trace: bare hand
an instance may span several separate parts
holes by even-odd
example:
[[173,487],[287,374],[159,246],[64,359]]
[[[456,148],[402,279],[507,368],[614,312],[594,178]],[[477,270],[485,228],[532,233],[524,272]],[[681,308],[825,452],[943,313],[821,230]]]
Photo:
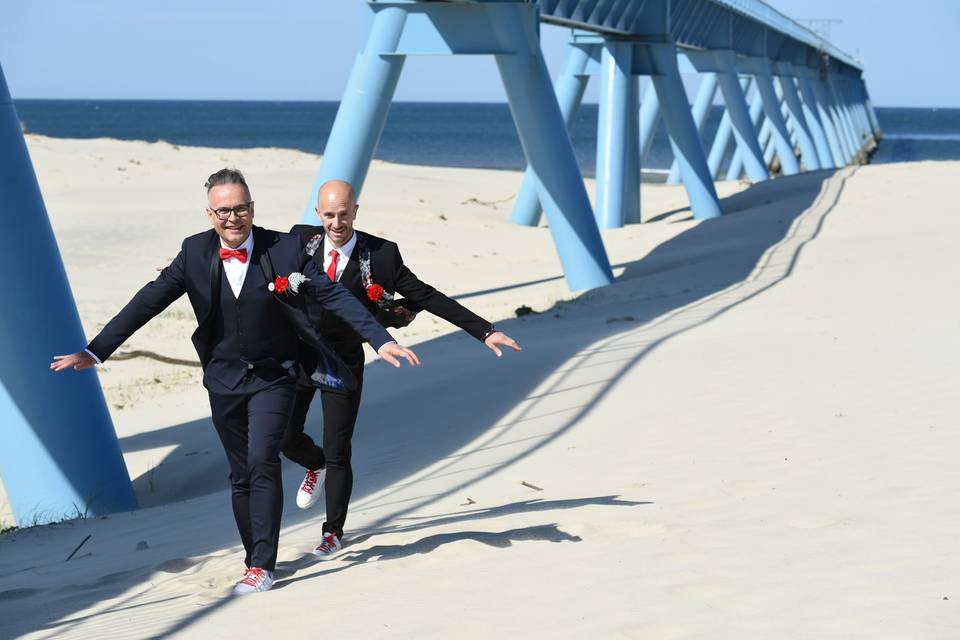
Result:
[[378,353],[384,360],[395,367],[401,367],[400,363],[398,359],[402,358],[408,361],[411,365],[415,366],[420,364],[419,359],[413,351],[394,342],[383,345],[379,350]]
[[75,370],[81,370],[93,367],[97,364],[95,359],[84,351],[68,355],[64,355],[54,356],[51,364],[50,369],[56,372],[60,372],[71,368]]
[[499,331],[496,331],[489,335],[483,343],[494,352],[497,357],[501,357],[502,353],[498,346],[508,347],[519,353],[522,350],[518,343],[504,333]]

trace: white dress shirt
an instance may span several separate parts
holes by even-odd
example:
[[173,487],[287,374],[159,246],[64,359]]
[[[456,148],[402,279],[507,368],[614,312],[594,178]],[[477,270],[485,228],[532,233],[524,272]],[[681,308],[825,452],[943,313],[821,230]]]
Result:
[[355,230],[349,241],[339,248],[334,248],[325,236],[322,248],[324,258],[323,265],[324,274],[328,272],[332,260],[331,251],[335,251],[339,254],[334,281],[339,281],[345,269],[355,247],[357,243],[357,235]]
[[[224,273],[235,297],[238,299],[249,267],[253,246],[253,235],[251,231],[248,237],[237,249],[246,249],[247,253],[247,262],[241,262],[238,258],[232,257],[222,261]],[[230,249],[221,238],[220,243],[222,248]]]

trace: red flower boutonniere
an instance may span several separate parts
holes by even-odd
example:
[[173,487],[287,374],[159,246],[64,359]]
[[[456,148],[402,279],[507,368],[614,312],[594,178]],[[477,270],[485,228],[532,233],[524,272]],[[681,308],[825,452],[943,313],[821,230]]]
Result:
[[368,297],[371,301],[376,302],[380,301],[383,297],[385,292],[382,286],[377,284],[372,284],[367,287],[366,291]]
[[289,279],[286,277],[277,276],[274,281],[269,288],[273,291],[278,294],[285,294],[289,287]]
[[272,282],[267,285],[268,290],[275,293],[286,295],[289,291],[296,295],[299,291],[299,287],[306,282],[309,282],[309,278],[298,272],[293,272],[287,277],[279,276]]

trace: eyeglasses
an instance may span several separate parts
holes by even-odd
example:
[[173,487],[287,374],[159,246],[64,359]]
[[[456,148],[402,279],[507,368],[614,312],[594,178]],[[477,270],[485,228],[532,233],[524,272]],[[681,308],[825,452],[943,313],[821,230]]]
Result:
[[232,214],[239,218],[246,218],[252,211],[254,202],[250,200],[250,202],[238,205],[232,208],[228,207],[213,209],[208,208],[219,220],[224,221],[228,220]]

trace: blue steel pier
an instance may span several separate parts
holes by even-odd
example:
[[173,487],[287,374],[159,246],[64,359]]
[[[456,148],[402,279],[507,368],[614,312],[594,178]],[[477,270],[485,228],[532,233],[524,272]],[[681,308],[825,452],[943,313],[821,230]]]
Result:
[[[611,0],[467,1],[376,0],[357,4],[364,17],[364,32],[312,192],[308,195],[304,219],[313,222],[316,190],[327,179],[344,179],[361,191],[407,55],[493,55],[528,164],[510,220],[519,225],[535,225],[544,213],[570,290],[583,290],[608,285],[614,280],[599,230],[641,222],[640,171],[659,121],[665,124],[675,159],[668,180],[684,184],[694,217],[702,220],[724,215],[713,181],[720,179],[767,180],[774,165],[784,176],[864,162],[881,137],[860,62],[759,0]],[[58,376],[46,369],[52,354],[74,352],[86,342],[12,100],[0,70],[0,206],[11,239],[0,263],[10,273],[31,273],[32,287],[18,289],[0,309],[0,402],[0,474],[18,522],[49,521],[81,513],[94,515],[135,508],[136,502],[96,374],[90,371]],[[591,77],[600,79],[595,206],[591,205],[568,133]],[[571,27],[565,67],[552,83],[539,45],[540,22]],[[704,141],[701,129],[718,93],[725,109],[714,140]],[[680,76],[699,75],[699,85],[692,105]],[[641,97],[640,76],[652,80]]]
[[[303,219],[314,221],[313,197],[322,181],[344,179],[361,189],[407,55],[493,55],[499,70],[528,166],[511,218],[518,225],[536,225],[544,211],[571,291],[606,285],[613,279],[598,230],[641,222],[640,170],[659,120],[665,124],[675,159],[669,180],[684,184],[695,219],[714,218],[724,213],[713,185],[722,166],[729,166],[725,179],[766,180],[773,165],[787,176],[808,170],[830,169],[863,160],[879,141],[880,131],[858,61],[759,0],[540,0],[536,2],[467,1],[437,2],[387,0],[365,3],[363,43],[352,70]],[[590,204],[568,135],[589,80],[595,75],[600,80],[595,209]],[[571,27],[566,63],[552,90],[539,45],[538,22]],[[716,138],[706,145],[700,130],[718,91],[725,109]],[[690,104],[680,74],[695,73],[701,77],[694,105]],[[650,76],[651,87],[640,99],[640,76]]]

